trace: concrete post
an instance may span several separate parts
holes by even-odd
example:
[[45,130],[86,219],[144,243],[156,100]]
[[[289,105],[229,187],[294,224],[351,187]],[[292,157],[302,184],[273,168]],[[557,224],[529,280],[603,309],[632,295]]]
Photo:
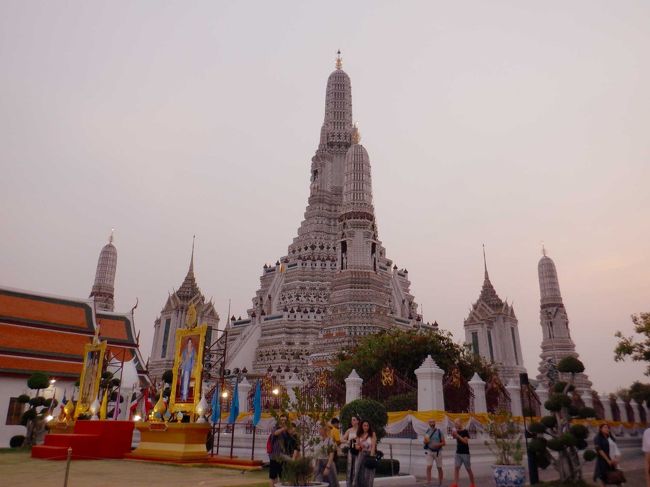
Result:
[[361,394],[363,379],[357,374],[356,370],[353,369],[349,376],[345,379],[346,389],[346,404],[361,398]]
[[513,416],[523,416],[523,411],[521,397],[521,389],[519,384],[513,379],[512,379],[507,383],[506,388],[510,396],[511,402],[511,412]]
[[585,407],[592,408],[593,408],[594,403],[592,394],[590,390],[586,389],[581,392],[580,396],[585,405]]
[[252,386],[247,380],[245,376],[240,383],[239,381],[238,388],[239,410],[240,413],[244,413],[249,411],[249,400],[248,402],[249,393],[252,387]]
[[415,370],[418,382],[418,411],[444,410],[443,379],[444,371],[440,369],[429,354],[419,368]]
[[620,421],[624,422],[629,421],[626,408],[625,406],[625,402],[619,397],[618,396],[615,402],[619,410],[620,417]]
[[600,393],[599,398],[603,406],[604,412],[604,419],[608,421],[612,421],[613,419],[613,415],[610,401],[610,397],[609,394],[601,394]]
[[642,419],[641,411],[642,405],[636,401],[632,401],[631,403],[635,412],[635,419],[637,423],[641,423]]
[[546,389],[541,383],[536,391],[535,391],[540,401],[540,415],[545,416],[550,415],[550,413],[545,407],[545,403],[549,398],[549,394],[548,389]]
[[302,381],[293,375],[286,380],[285,385],[287,389],[287,392],[290,402],[296,402],[296,396],[294,388],[300,388],[302,385]]
[[474,397],[474,413],[487,413],[485,382],[484,382],[476,372],[469,383],[470,388],[471,387]]

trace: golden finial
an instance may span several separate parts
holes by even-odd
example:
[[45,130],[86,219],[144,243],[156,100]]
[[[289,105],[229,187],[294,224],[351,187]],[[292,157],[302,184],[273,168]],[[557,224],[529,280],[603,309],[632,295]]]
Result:
[[358,128],[358,124],[359,123],[355,122],[352,132],[352,143],[355,145],[359,144],[361,139],[360,133]]
[[186,328],[191,329],[195,328],[197,324],[197,312],[194,303],[192,303],[189,307],[187,312],[186,323]]
[[341,52],[339,49],[337,52],[336,67],[337,71],[338,70],[342,69],[342,63]]

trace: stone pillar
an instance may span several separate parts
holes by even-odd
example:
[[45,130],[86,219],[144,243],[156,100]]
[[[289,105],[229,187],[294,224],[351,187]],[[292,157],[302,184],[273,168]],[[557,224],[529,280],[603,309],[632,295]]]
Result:
[[474,397],[474,413],[487,413],[485,382],[484,382],[476,372],[469,383],[470,388],[471,387]]
[[521,397],[521,387],[513,378],[507,383],[506,388],[510,396],[511,402],[511,412],[513,416],[523,416],[522,402]]
[[604,412],[604,419],[607,421],[612,421],[613,419],[613,415],[610,400],[609,394],[601,394],[600,393],[599,398],[603,406]]
[[635,412],[635,419],[637,423],[641,423],[642,419],[641,411],[642,405],[636,401],[632,400],[631,403]]
[[361,394],[363,379],[357,374],[356,370],[353,369],[349,376],[345,379],[346,389],[346,404],[361,398]]
[[545,416],[550,415],[550,412],[546,409],[545,404],[549,398],[549,394],[548,389],[544,388],[544,387],[541,383],[536,391],[535,391],[540,401],[540,415]]
[[429,354],[419,368],[415,370],[418,382],[418,411],[422,411],[439,410],[444,411],[443,380],[444,371],[440,369]]
[[252,386],[247,380],[245,376],[238,385],[239,412],[244,413],[249,411],[249,400],[248,402],[249,393],[252,387]]
[[289,379],[286,380],[285,385],[287,389],[287,392],[290,402],[296,402],[296,396],[294,388],[300,388],[302,385],[302,381],[297,378],[297,377],[292,375]]
[[586,389],[581,392],[580,396],[585,405],[585,407],[592,408],[594,404],[593,397],[590,390]]
[[620,420],[624,422],[629,420],[627,416],[627,410],[626,412],[625,402],[619,397],[617,397],[615,402],[619,410]]

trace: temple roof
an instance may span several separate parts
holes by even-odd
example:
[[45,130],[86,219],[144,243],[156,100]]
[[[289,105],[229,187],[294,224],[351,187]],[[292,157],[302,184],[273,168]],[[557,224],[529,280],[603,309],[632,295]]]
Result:
[[138,342],[131,314],[104,312],[95,313],[92,299],[68,298],[2,287],[0,291],[0,373],[16,375],[28,375],[37,370],[56,377],[76,377],[80,374],[83,361],[84,344],[91,343],[98,325],[100,339],[107,341],[109,354],[119,360],[133,360],[139,374],[146,374],[144,364],[138,348]]

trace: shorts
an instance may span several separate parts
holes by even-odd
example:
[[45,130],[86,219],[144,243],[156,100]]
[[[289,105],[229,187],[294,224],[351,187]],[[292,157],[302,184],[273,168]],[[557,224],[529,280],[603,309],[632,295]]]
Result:
[[426,460],[426,465],[428,466],[432,466],[434,462],[435,461],[437,468],[442,468],[442,452],[441,450],[437,451],[425,450]]
[[273,480],[277,479],[281,476],[282,472],[282,462],[279,462],[275,460],[271,459],[270,461],[269,470],[269,478]]
[[460,453],[456,453],[455,458],[455,467],[460,468],[463,464],[467,470],[471,469],[471,467],[470,454]]

